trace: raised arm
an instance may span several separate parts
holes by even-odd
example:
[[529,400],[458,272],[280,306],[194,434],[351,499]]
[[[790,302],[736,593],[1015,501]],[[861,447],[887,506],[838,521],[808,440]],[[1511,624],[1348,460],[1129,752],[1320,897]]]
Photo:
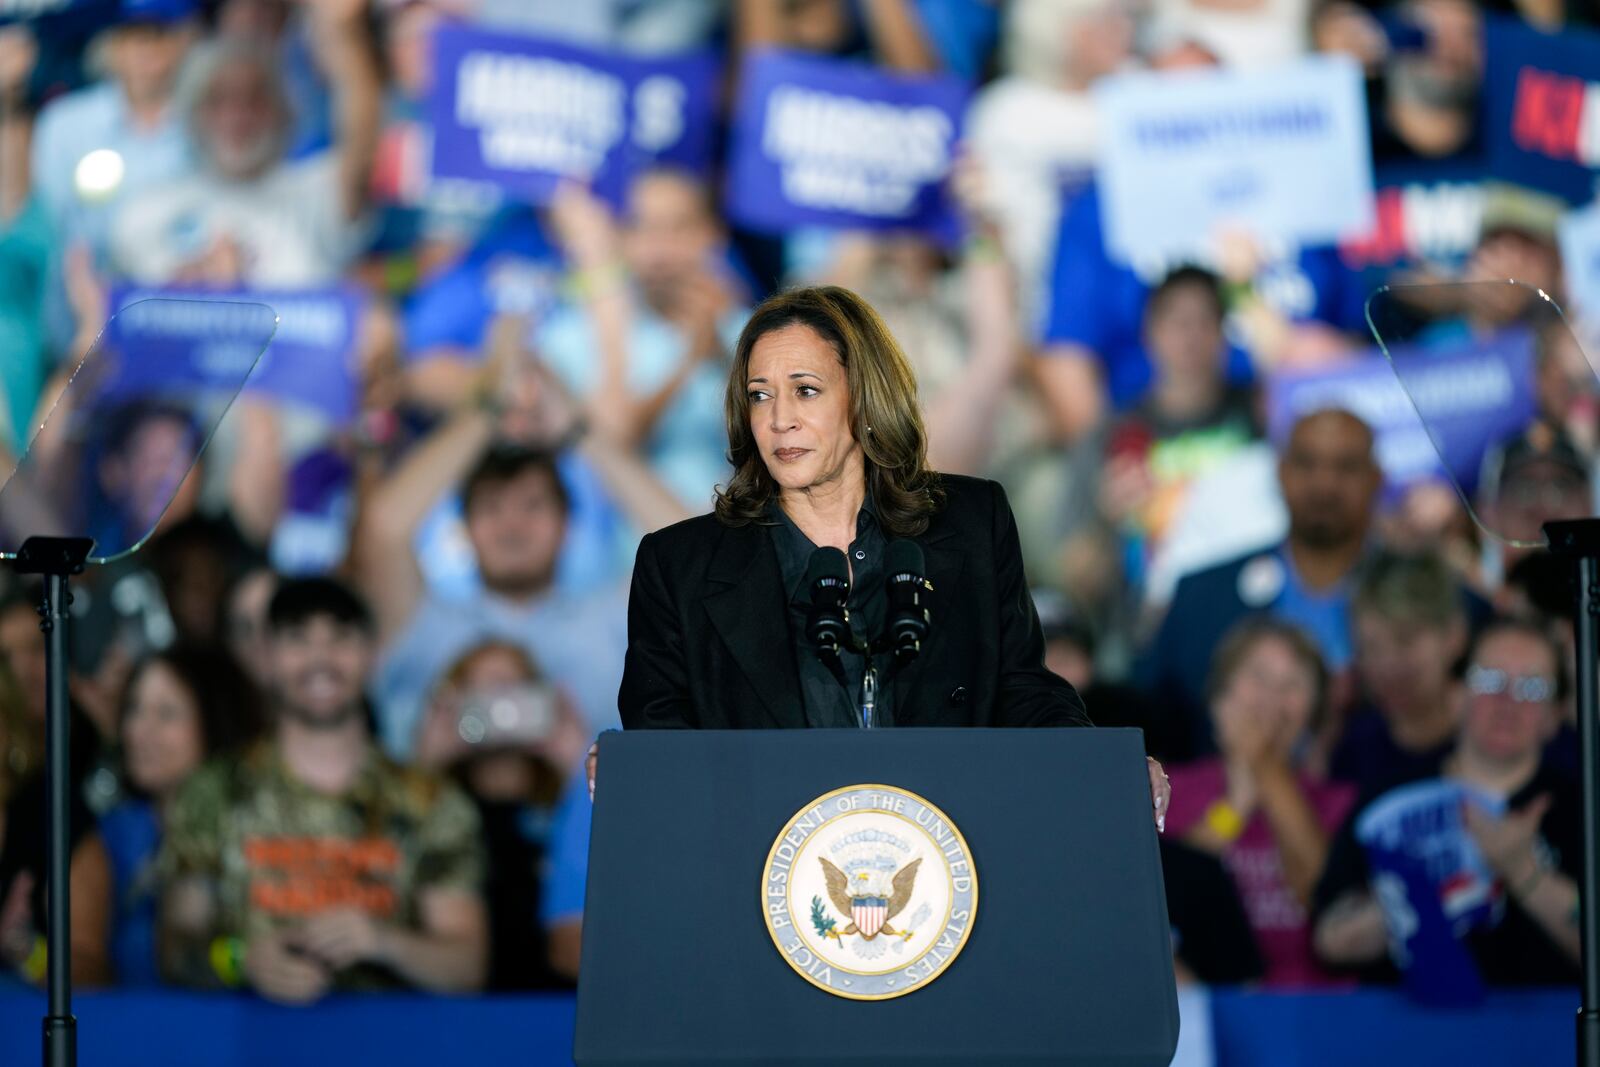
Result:
[[31,141],[33,128],[32,113],[27,96],[27,84],[38,52],[32,35],[26,26],[14,25],[0,28],[0,226],[8,225],[21,210],[30,192]]
[[487,409],[475,406],[464,408],[409,451],[394,471],[373,490],[356,525],[353,571],[357,582],[373,607],[384,643],[402,631],[424,595],[424,580],[412,544],[423,521],[446,493],[458,484],[491,443],[494,432],[493,417]]
[[381,128],[382,92],[375,46],[368,29],[368,0],[301,0],[309,15],[312,44],[320,67],[332,85],[333,91],[342,207],[347,219],[357,219],[366,208],[369,182]]
[[993,445],[995,420],[1022,361],[1015,278],[1005,255],[998,226],[984,204],[983,178],[976,158],[964,154],[957,162],[951,183],[967,217],[970,234],[962,260],[968,357],[960,373],[927,403],[927,422],[931,467],[951,473],[978,474],[986,463]]
[[920,18],[910,0],[865,0],[861,5],[863,19],[880,63],[889,69],[909,73],[931,73],[939,71],[942,65],[923,29]]
[[243,395],[238,398],[233,416],[239,428],[239,445],[229,476],[229,510],[239,529],[257,546],[267,545],[282,514],[286,498],[287,476],[282,456],[279,413],[274,405],[256,396]]

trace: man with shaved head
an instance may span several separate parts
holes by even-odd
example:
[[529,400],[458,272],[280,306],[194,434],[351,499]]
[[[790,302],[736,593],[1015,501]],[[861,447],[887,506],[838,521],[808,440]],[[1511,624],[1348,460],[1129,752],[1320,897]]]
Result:
[[1282,543],[1189,575],[1179,582],[1166,615],[1137,672],[1135,680],[1168,706],[1173,718],[1190,723],[1194,757],[1214,750],[1205,703],[1207,681],[1217,641],[1234,623],[1251,614],[1267,613],[1301,627],[1316,643],[1331,670],[1341,670],[1352,656],[1348,612],[1354,571],[1366,552],[1381,474],[1373,453],[1373,431],[1355,415],[1343,410],[1323,410],[1302,417],[1293,428],[1278,464],[1279,483],[1289,516],[1289,533]]

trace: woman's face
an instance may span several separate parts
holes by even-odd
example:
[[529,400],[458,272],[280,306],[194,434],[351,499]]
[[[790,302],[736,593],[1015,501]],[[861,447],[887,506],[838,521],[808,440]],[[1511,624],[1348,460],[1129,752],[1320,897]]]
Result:
[[1462,728],[1462,743],[1490,761],[1512,763],[1537,755],[1556,729],[1560,715],[1555,696],[1556,668],[1549,645],[1533,635],[1511,630],[1492,635],[1481,642],[1466,675],[1466,707]]
[[1316,680],[1312,671],[1289,643],[1273,635],[1257,640],[1246,653],[1217,697],[1214,708],[1219,743],[1225,754],[1247,743],[1247,739],[1266,734],[1273,749],[1287,755],[1309,727],[1316,700]]
[[1357,669],[1364,690],[1384,715],[1397,718],[1424,717],[1434,714],[1451,689],[1451,666],[1460,654],[1460,634],[1458,628],[1390,618],[1378,611],[1357,611],[1354,625]]
[[157,797],[170,793],[198,766],[204,756],[200,710],[192,692],[165,663],[155,660],[140,673],[135,683],[122,729],[127,772],[132,783],[142,791]]
[[752,347],[746,383],[750,407],[751,429],[762,459],[775,482],[785,491],[805,491],[839,482],[852,466],[859,472],[863,462],[861,450],[851,431],[849,393],[845,369],[831,345],[809,327],[796,324],[763,335]]

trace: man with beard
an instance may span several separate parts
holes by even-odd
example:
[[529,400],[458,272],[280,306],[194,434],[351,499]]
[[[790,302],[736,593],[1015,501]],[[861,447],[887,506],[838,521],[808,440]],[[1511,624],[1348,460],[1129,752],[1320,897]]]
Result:
[[367,0],[326,0],[304,6],[316,57],[332,88],[336,138],[330,150],[297,160],[287,157],[293,117],[279,53],[266,42],[246,37],[223,37],[207,42],[185,68],[177,98],[193,133],[200,166],[193,174],[145,191],[118,210],[111,226],[111,259],[115,271],[142,285],[189,284],[288,289],[329,285],[339,281],[363,245],[369,180],[380,117],[381,85],[367,26]]
[[275,1001],[306,1004],[333,990],[410,988],[449,993],[481,989],[487,962],[487,921],[480,887],[484,861],[476,810],[456,787],[429,773],[397,766],[379,752],[370,735],[363,685],[375,657],[374,625],[366,607],[345,585],[322,578],[286,581],[269,605],[269,681],[276,725],[272,737],[238,757],[208,764],[197,771],[174,800],[160,862],[163,880],[161,956],[169,980],[192,986],[246,986]]
[[[382,651],[373,686],[384,747],[401,759],[412,753],[423,709],[422,695],[432,691],[441,673],[467,649],[489,640],[509,643],[527,652],[574,701],[594,733],[618,724],[616,699],[626,645],[626,586],[584,567],[616,551],[618,517],[639,531],[654,530],[688,515],[640,456],[599,425],[590,427],[553,372],[504,329],[498,331],[471,403],[462,406],[420,441],[366,498],[356,525],[354,571],[358,585],[374,607]],[[463,532],[475,573],[468,589],[442,589],[424,573],[416,544],[446,498],[459,495]]]
[[1176,719],[1190,724],[1195,757],[1215,751],[1204,703],[1210,661],[1219,637],[1243,617],[1260,611],[1297,625],[1313,639],[1332,672],[1342,671],[1353,654],[1349,612],[1353,573],[1367,551],[1372,516],[1382,477],[1373,455],[1373,431],[1355,415],[1338,409],[1309,413],[1295,424],[1279,462],[1279,481],[1289,517],[1289,534],[1283,543],[1189,575],[1179,582],[1169,609],[1135,676]]

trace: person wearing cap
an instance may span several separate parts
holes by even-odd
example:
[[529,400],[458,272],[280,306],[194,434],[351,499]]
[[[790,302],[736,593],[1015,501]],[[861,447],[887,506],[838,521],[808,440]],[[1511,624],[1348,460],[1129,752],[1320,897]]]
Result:
[[194,165],[181,115],[174,106],[174,92],[180,68],[197,37],[197,5],[194,0],[121,0],[111,23],[90,42],[89,63],[104,79],[60,98],[45,107],[38,120],[33,149],[33,184],[52,222],[58,242],[86,241],[95,253],[103,251],[112,215],[122,203],[146,190],[163,186],[190,172]]
[[286,159],[293,119],[278,50],[262,39],[230,36],[208,42],[187,67],[179,90],[180,108],[192,132],[201,166],[196,172],[128,201],[112,223],[111,250],[116,271],[142,285],[181,283],[284,289],[307,288],[337,283],[363,244],[367,188],[378,130],[381,101],[379,75],[366,21],[367,0],[323,0],[305,6],[319,63],[332,85],[338,137],[331,151],[302,159]]

